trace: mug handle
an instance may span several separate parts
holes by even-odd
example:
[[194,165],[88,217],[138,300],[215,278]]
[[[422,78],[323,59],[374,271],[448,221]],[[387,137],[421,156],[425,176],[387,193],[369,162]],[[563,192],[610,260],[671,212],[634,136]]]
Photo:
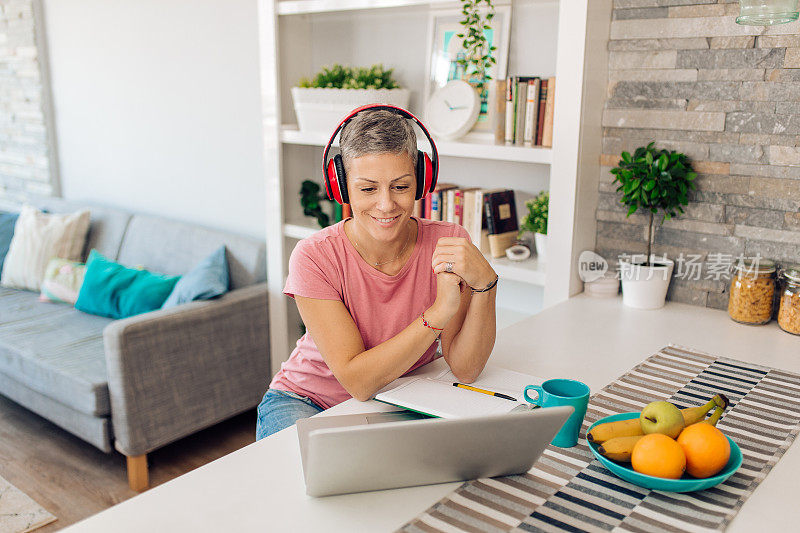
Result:
[[[532,385],[527,385],[523,390],[523,395],[526,401],[535,405],[541,406],[541,402],[543,394],[542,386]],[[536,398],[532,398],[528,396],[528,390],[534,390],[538,393]]]

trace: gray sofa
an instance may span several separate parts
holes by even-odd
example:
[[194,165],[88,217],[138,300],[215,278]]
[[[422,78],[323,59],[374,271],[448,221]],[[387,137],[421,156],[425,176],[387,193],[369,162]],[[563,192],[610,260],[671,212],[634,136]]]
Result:
[[116,321],[83,313],[66,304],[39,302],[37,293],[0,287],[0,393],[108,453],[115,448],[128,458],[128,479],[134,491],[148,487],[146,453],[258,405],[269,379],[267,296],[265,280],[265,246],[264,241],[180,222],[46,197],[30,202],[53,213],[71,212],[87,206],[92,214],[84,257],[92,247],[107,257],[128,266],[142,265],[149,270],[174,275],[184,274],[223,243],[227,248],[232,290],[219,299],[193,302]]

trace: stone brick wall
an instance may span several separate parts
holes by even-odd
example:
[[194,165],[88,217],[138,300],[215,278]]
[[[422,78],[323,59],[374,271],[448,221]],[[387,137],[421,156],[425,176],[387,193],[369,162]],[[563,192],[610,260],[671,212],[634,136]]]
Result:
[[40,13],[38,0],[0,0],[0,200],[4,203],[15,203],[28,194],[49,195],[56,192],[56,179],[53,171],[50,136],[52,132],[49,121],[46,65],[43,60],[43,35],[37,35],[37,18]]
[[637,213],[627,219],[609,170],[618,163],[620,153],[656,141],[656,147],[685,152],[699,175],[684,216],[664,223],[655,233],[654,252],[674,258],[693,258],[703,262],[702,274],[673,278],[668,299],[715,308],[727,307],[727,280],[713,273],[713,267],[741,255],[766,257],[781,262],[800,262],[800,34],[800,22],[765,28],[734,24],[739,5],[733,0],[615,0],[609,45],[609,86],[603,118],[603,149],[597,218],[597,252],[614,261],[622,253],[645,253],[647,230],[647,215]]

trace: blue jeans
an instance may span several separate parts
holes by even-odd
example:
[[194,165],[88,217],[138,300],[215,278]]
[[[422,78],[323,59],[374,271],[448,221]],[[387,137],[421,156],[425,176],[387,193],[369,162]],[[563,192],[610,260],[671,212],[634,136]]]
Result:
[[308,398],[292,392],[273,389],[268,389],[257,409],[256,440],[264,438],[295,424],[298,419],[311,417],[325,410]]

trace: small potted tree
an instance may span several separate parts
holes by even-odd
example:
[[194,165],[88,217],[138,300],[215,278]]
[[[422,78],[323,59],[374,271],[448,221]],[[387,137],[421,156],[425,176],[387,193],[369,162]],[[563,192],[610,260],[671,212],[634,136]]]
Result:
[[544,263],[547,259],[547,232],[549,201],[549,192],[543,191],[537,196],[525,202],[529,212],[523,218],[520,228],[520,237],[525,233],[530,232],[534,234],[535,246],[539,262]]
[[380,63],[369,68],[343,66],[337,63],[330,67],[324,67],[310,80],[302,78],[297,87],[292,87],[292,95],[295,111],[301,131],[332,132],[336,127],[341,119],[357,107],[374,103],[390,104],[406,109],[410,98],[410,91],[399,86],[393,75],[393,69],[385,69]]
[[638,147],[633,154],[622,152],[618,166],[610,170],[615,177],[614,182],[619,184],[617,191],[621,193],[621,202],[628,207],[627,216],[631,216],[641,208],[649,215],[646,255],[635,255],[620,262],[620,275],[623,293],[623,304],[641,309],[655,309],[663,307],[674,265],[670,259],[655,257],[652,253],[655,217],[660,212],[662,216],[660,223],[684,213],[682,207],[688,204],[688,191],[695,188],[694,182],[696,175],[684,154],[665,150],[656,150],[652,141],[645,147]]

